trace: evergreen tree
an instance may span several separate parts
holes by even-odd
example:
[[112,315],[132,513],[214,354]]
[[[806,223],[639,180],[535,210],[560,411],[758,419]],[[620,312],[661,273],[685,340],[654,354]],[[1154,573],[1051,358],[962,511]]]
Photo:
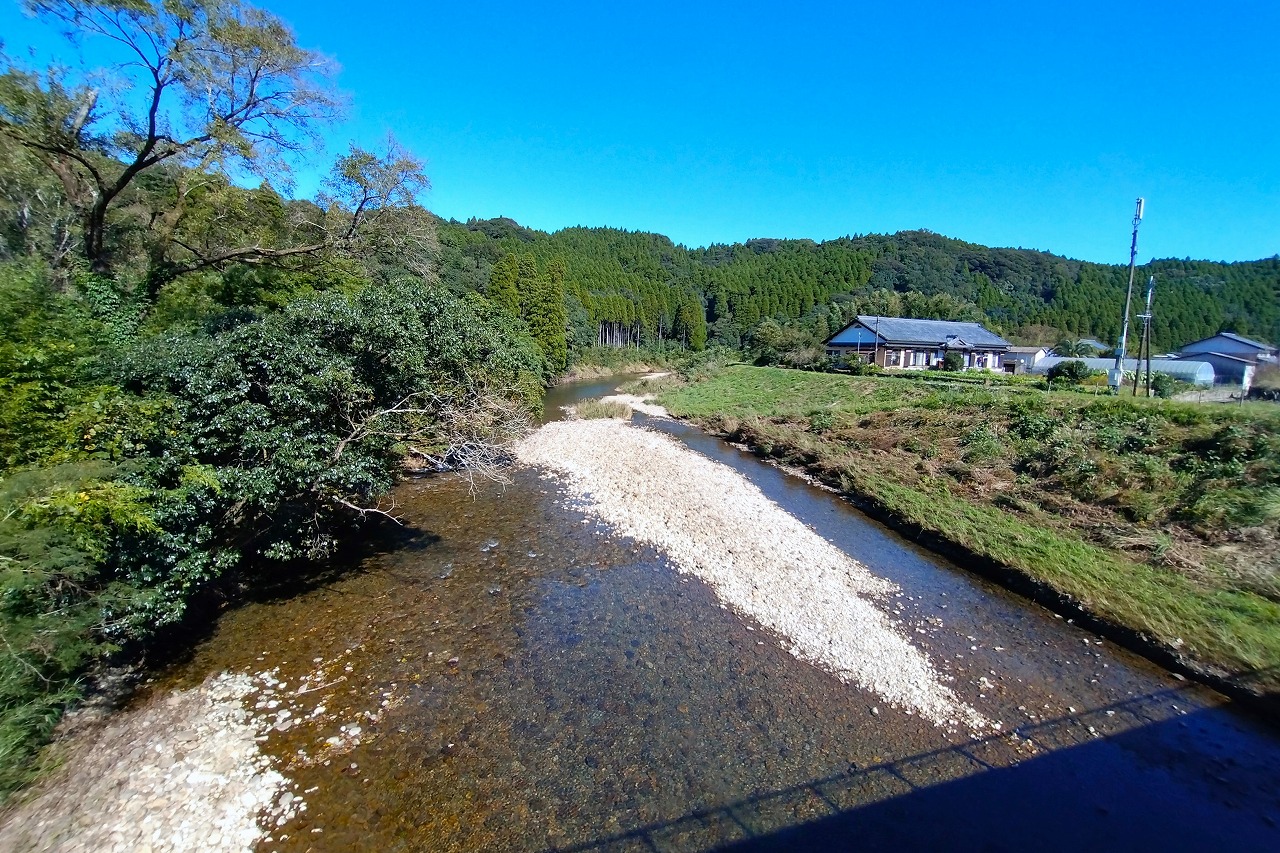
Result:
[[506,311],[513,316],[520,316],[520,297],[517,285],[519,274],[519,261],[514,254],[508,253],[493,265],[487,288],[488,299],[496,306]]

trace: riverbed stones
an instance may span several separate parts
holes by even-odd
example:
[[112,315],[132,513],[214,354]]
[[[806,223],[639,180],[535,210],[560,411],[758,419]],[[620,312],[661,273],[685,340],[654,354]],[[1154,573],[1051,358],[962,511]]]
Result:
[[662,548],[679,571],[699,577],[711,587],[724,604],[775,631],[792,654],[937,725],[984,729],[992,725],[944,684],[924,653],[910,642],[875,603],[899,591],[892,583],[876,576],[775,504],[740,474],[689,449],[668,436],[618,420],[600,419],[552,422],[527,437],[515,450],[521,462],[551,470],[561,477],[584,512],[613,526],[617,533]]
[[259,751],[258,740],[271,720],[255,720],[244,705],[255,689],[254,679],[246,674],[221,673],[194,689],[177,691],[110,720],[96,733],[86,733],[62,776],[51,780],[42,792],[14,812],[0,831],[0,850],[48,850],[69,853],[116,850],[250,851],[264,835],[259,816],[291,818],[298,802],[281,797],[288,782]]

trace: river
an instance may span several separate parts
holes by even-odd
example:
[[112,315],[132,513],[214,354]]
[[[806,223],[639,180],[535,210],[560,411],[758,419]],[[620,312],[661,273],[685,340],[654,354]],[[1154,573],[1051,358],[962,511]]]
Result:
[[[1211,690],[1192,685],[908,543],[834,496],[675,421],[647,420],[696,451],[733,467],[801,521],[903,590],[889,610],[963,699],[1004,725],[1003,733],[977,738],[940,729],[799,661],[760,626],[724,608],[702,582],[678,573],[656,551],[621,538],[572,507],[556,480],[519,468],[506,488],[449,475],[408,480],[393,495],[406,526],[379,530],[341,575],[299,593],[251,603],[223,616],[209,638],[155,686],[191,687],[217,671],[271,672],[280,682],[309,685],[289,702],[295,724],[271,733],[262,746],[308,806],[300,817],[276,829],[262,850],[778,850],[882,847],[994,850],[1280,849],[1280,738]],[[547,417],[569,401],[610,392],[615,379],[580,382],[548,393]]]

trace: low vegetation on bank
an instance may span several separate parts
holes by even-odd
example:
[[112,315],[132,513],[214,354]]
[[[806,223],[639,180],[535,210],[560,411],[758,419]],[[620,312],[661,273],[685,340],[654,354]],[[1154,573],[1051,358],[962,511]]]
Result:
[[1280,689],[1280,414],[1274,406],[1210,406],[1042,391],[1015,385],[984,386],[892,377],[848,377],[736,365],[658,396],[669,411],[778,459],[798,465],[898,522],[1019,572],[1062,593],[1101,619],[1136,630],[1206,673],[1260,692]]
[[649,373],[665,369],[670,362],[670,356],[661,352],[635,348],[618,348],[597,346],[575,353],[574,361],[559,378],[559,384],[594,378],[624,374]]
[[574,414],[579,418],[584,420],[603,419],[630,419],[633,411],[626,404],[618,401],[598,400],[587,400],[574,406]]

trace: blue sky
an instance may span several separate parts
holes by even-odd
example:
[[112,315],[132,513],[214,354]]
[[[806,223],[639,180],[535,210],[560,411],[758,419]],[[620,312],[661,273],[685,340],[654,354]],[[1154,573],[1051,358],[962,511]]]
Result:
[[[1108,2],[682,3],[339,3],[274,0],[262,4],[292,24],[301,44],[333,56],[353,106],[343,124],[331,130],[330,156],[351,140],[373,147],[389,132],[426,161],[434,187],[425,201],[438,215],[461,219],[504,215],[545,231],[578,224],[655,231],[690,246],[768,236],[822,238],[920,227],[986,245],[1035,248],[1099,262],[1127,263],[1134,198],[1145,195],[1148,211],[1139,237],[1139,262],[1155,256],[1245,261],[1280,252],[1280,2]],[[0,29],[9,52],[54,44],[49,29],[24,19],[14,0],[1,0]]]

